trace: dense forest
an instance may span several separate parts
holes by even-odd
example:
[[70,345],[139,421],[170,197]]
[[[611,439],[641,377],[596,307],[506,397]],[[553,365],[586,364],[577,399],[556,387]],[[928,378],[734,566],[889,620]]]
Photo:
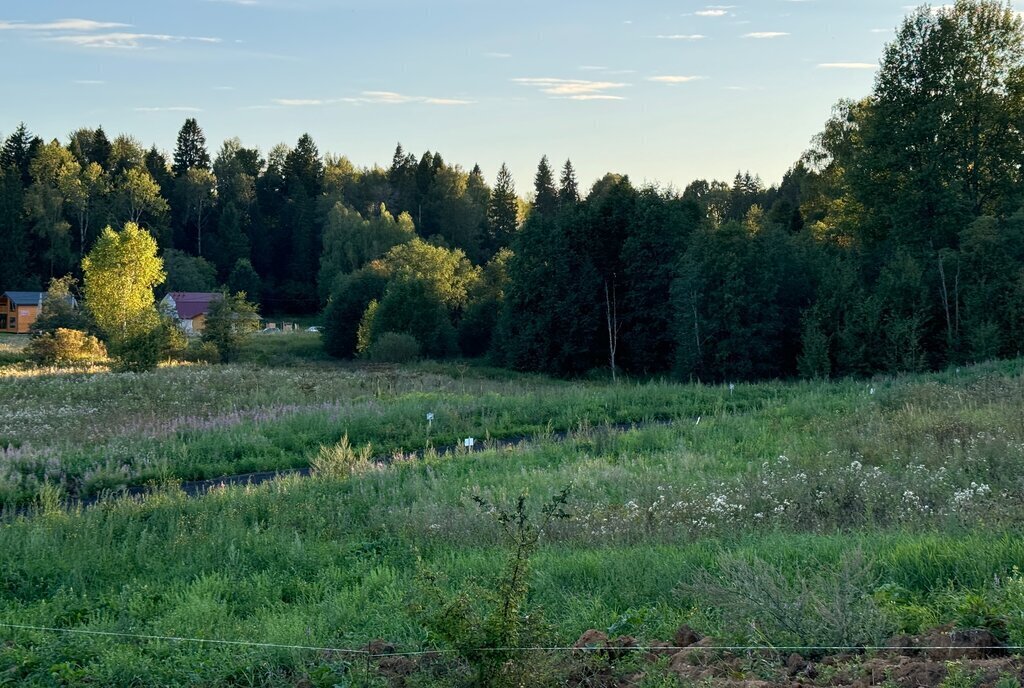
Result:
[[920,8],[907,17],[882,57],[873,92],[865,99],[840,102],[822,131],[776,187],[745,171],[729,182],[696,180],[680,191],[638,186],[612,172],[581,191],[572,164],[541,161],[525,199],[504,165],[489,185],[478,165],[467,171],[429,150],[418,157],[398,146],[389,167],[358,168],[343,156],[322,155],[310,135],[263,153],[231,138],[212,155],[198,122],[186,120],[171,155],[122,134],[111,139],[102,127],[77,129],[65,141],[36,138],[23,123],[5,139],[0,156],[0,289],[42,289],[53,277],[81,273],[81,262],[104,226],[136,222],[156,237],[168,276],[162,290],[243,290],[269,314],[324,314],[326,347],[336,357],[360,356],[385,335],[402,334],[427,357],[486,356],[499,366],[577,376],[597,369],[705,380],[830,376],[918,370],[1020,353],[1024,332],[1024,27],[1010,4],[994,0],[961,0],[952,6]]

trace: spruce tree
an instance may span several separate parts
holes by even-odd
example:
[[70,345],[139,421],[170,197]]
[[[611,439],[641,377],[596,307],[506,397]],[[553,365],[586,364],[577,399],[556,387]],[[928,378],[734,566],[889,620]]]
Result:
[[195,118],[188,118],[178,133],[176,148],[174,154],[173,172],[176,177],[181,177],[190,169],[210,170],[211,162],[206,146],[205,136]]
[[554,177],[546,154],[539,163],[534,182],[535,190],[534,210],[545,216],[552,216],[558,209],[559,194],[554,185]]
[[559,200],[562,205],[574,205],[579,202],[579,197],[578,184],[575,171],[570,159],[567,159],[563,167],[560,180],[559,195]]
[[518,201],[512,177],[507,165],[503,163],[499,171],[494,188],[492,192],[487,211],[487,231],[483,245],[485,256],[492,256],[501,248],[509,245],[518,225]]

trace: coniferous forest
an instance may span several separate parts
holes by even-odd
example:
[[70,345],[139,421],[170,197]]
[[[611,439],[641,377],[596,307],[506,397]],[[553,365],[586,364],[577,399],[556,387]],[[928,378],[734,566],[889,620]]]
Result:
[[1024,332],[1024,24],[1010,6],[994,0],[912,12],[885,51],[872,93],[861,99],[839,102],[819,133],[778,184],[766,186],[754,172],[738,172],[733,180],[694,180],[681,191],[636,184],[611,172],[584,189],[569,162],[540,160],[533,180],[513,180],[508,170],[466,169],[429,150],[419,155],[397,146],[389,167],[359,168],[343,156],[324,154],[310,135],[263,152],[234,139],[212,147],[196,119],[185,120],[172,153],[148,148],[131,136],[84,126],[61,139],[37,135],[24,123],[5,138],[0,156],[0,290],[41,290],[55,277],[81,274],[81,262],[104,227],[136,222],[156,238],[168,277],[164,291],[244,290],[264,314],[323,315],[325,346],[334,357],[357,357],[386,335],[402,335],[427,357],[486,357],[496,365],[572,377],[602,370],[710,381],[804,376],[809,378],[921,370],[1020,354]]

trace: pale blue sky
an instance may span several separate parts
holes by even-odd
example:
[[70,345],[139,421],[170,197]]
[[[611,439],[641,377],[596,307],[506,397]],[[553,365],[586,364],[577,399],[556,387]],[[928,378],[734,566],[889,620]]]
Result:
[[518,0],[503,3],[466,0],[5,0],[0,6],[0,61],[5,65],[0,108],[0,134],[6,135],[23,119],[36,134],[63,140],[75,127],[103,125],[110,136],[124,132],[169,151],[185,117],[196,116],[214,153],[223,139],[234,135],[264,151],[309,131],[322,152],[342,153],[358,165],[389,164],[396,141],[418,155],[428,148],[467,168],[478,161],[491,181],[502,161],[508,162],[521,192],[528,191],[539,156],[546,153],[557,165],[571,156],[585,186],[608,170],[629,174],[634,182],[655,181],[681,188],[696,177],[730,179],[738,169],[753,171],[776,183],[821,127],[837,99],[867,95],[884,45],[910,6],[903,0],[761,0],[732,5],[709,5],[690,1]]

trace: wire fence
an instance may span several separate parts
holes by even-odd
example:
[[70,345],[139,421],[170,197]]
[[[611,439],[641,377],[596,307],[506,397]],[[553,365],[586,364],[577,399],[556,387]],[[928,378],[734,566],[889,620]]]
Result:
[[415,651],[377,651],[370,649],[356,649],[309,645],[287,644],[242,640],[217,639],[40,626],[0,622],[0,628],[20,631],[89,636],[128,640],[158,641],[204,645],[312,652],[349,656],[365,662],[366,672],[372,671],[372,661],[392,657],[434,657],[468,652],[479,653],[546,653],[559,652],[589,654],[614,653],[620,654],[641,653],[671,653],[684,651],[702,653],[765,653],[769,654],[792,653],[840,653],[929,651],[964,652],[973,651],[1022,653],[1024,646],[1014,645],[860,645],[856,646],[794,645],[779,646],[763,645],[643,645],[531,646],[427,649]]

